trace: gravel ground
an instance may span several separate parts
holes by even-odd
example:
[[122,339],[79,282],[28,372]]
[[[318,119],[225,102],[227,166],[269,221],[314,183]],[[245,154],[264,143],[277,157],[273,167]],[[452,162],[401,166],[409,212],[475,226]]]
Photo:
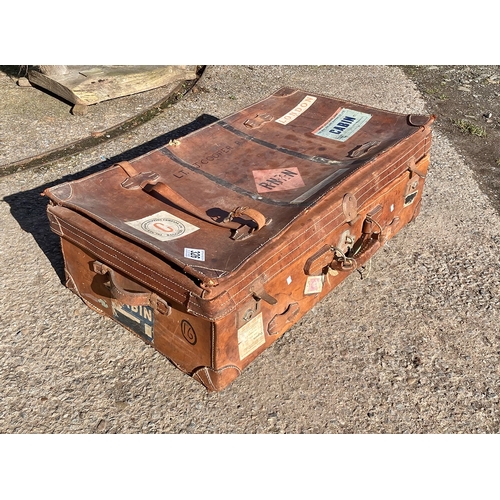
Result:
[[[149,115],[153,115],[160,109],[169,105],[167,99],[184,92],[181,85],[187,81],[175,80],[166,86],[116,99],[111,99],[89,106],[87,114],[83,116],[75,116],[71,114],[72,104],[42,89],[30,86],[22,88],[16,84],[25,72],[21,66],[0,66],[0,150],[0,176],[9,174],[25,168],[26,165],[33,166],[47,163],[49,152],[54,155],[49,159],[63,158],[83,149],[82,144],[94,146],[120,134],[126,134],[128,130],[148,119]],[[195,70],[196,65],[189,68]],[[30,160],[36,160],[31,165]]]
[[61,284],[63,265],[57,237],[50,232],[45,214],[45,199],[39,196],[43,189],[64,179],[80,177],[117,159],[129,158],[190,129],[185,126],[204,114],[222,117],[266,96],[282,85],[294,86],[403,113],[423,113],[426,101],[400,68],[373,66],[301,66],[209,67],[194,92],[138,129],[105,144],[44,167],[4,177],[0,185],[0,257],[4,274],[0,286],[2,334],[0,341],[0,432],[7,434],[83,434],[106,433],[135,434],[303,434],[491,434],[499,432],[500,335],[498,331],[500,286],[499,260],[500,228],[498,213],[476,183],[471,166],[440,130],[435,133],[430,170],[420,218],[401,232],[373,258],[370,277],[361,281],[356,272],[246,369],[229,388],[220,393],[210,393],[124,329],[93,312]]
[[500,209],[500,66],[488,65],[434,66],[402,66],[403,70],[415,83],[426,100],[426,107],[429,113],[436,113],[439,117],[437,127],[445,133],[455,147],[466,159],[475,174],[475,178],[483,192],[487,194],[497,210]]

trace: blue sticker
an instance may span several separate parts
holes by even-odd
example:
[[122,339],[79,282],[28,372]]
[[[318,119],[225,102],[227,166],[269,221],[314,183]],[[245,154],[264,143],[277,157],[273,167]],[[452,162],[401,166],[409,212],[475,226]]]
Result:
[[316,135],[342,142],[344,142],[351,137],[369,121],[372,115],[365,113],[344,108],[342,108],[327,122],[313,132]]
[[125,326],[149,341],[153,341],[154,311],[152,307],[146,306],[133,306],[115,303],[113,306],[113,314],[115,319]]

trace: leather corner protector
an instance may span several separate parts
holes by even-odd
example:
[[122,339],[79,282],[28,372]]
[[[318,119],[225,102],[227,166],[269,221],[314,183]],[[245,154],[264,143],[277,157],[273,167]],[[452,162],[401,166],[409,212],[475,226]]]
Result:
[[72,187],[70,183],[63,183],[63,184],[48,189],[44,192],[50,197],[48,198],[56,199],[63,202],[69,200],[73,194]]
[[190,292],[187,304],[187,312],[194,314],[194,315],[203,317],[211,321],[214,321],[223,317],[231,312],[236,308],[236,304],[227,291],[224,291],[215,298],[208,300],[198,296]]
[[207,390],[211,392],[219,391],[225,388],[241,374],[241,370],[237,367],[233,365],[229,365],[217,370],[209,367],[203,367],[199,368],[193,372],[192,377],[197,381],[206,387]]

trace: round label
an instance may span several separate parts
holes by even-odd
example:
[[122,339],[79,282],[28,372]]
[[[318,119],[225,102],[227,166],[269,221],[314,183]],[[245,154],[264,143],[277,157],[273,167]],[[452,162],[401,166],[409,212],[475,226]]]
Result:
[[149,219],[145,221],[141,224],[141,228],[146,232],[156,236],[160,235],[167,238],[175,238],[181,236],[186,230],[184,224],[178,220],[167,218],[155,218],[153,219]]

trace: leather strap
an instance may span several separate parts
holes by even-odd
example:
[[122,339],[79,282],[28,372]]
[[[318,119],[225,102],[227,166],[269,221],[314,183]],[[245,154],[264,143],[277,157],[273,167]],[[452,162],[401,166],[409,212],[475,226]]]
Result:
[[[425,179],[427,174],[418,168],[414,157],[411,157],[408,161],[407,166],[408,164],[408,169],[413,175],[413,173],[424,179]],[[425,155],[423,159],[418,162],[419,164],[424,160],[428,160],[429,155]]]
[[270,222],[258,211],[254,209],[247,207],[238,207],[231,212],[230,212],[228,216],[224,220],[224,222],[230,222],[233,218],[238,217],[245,215],[251,218],[257,225],[255,231],[259,230]]
[[92,264],[94,272],[102,275],[107,274],[109,278],[109,288],[111,297],[119,301],[120,303],[132,306],[151,306],[151,293],[147,292],[135,292],[127,291],[118,284],[118,280],[113,269],[112,269],[98,261],[94,261]]
[[256,223],[257,227],[250,229],[249,234],[259,230],[272,221],[256,210],[248,207],[238,207],[231,211],[222,222],[218,222],[210,217],[202,210],[183,197],[168,185],[166,183],[159,181],[160,176],[153,172],[139,172],[132,166],[130,162],[124,161],[116,164],[126,172],[129,177],[121,183],[122,187],[129,189],[141,189],[148,193],[158,194],[173,204],[200,219],[215,225],[236,230],[240,229],[243,225],[233,221],[233,219],[244,215],[248,217]]

